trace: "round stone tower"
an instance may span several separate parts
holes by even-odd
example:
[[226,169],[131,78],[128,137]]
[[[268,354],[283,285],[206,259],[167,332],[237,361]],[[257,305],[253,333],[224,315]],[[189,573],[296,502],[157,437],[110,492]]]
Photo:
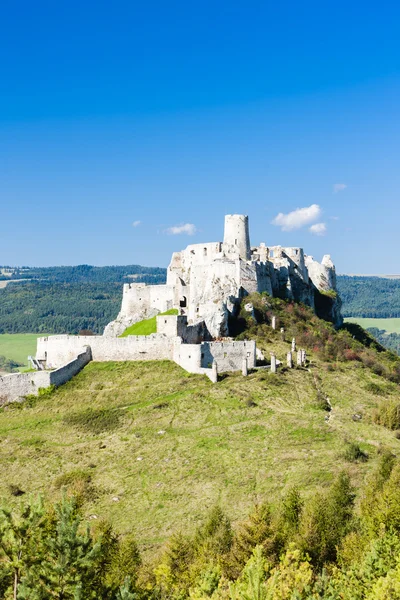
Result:
[[251,256],[248,219],[248,215],[225,215],[224,240],[224,245],[227,247],[228,251],[238,252],[240,257],[244,260],[250,260]]

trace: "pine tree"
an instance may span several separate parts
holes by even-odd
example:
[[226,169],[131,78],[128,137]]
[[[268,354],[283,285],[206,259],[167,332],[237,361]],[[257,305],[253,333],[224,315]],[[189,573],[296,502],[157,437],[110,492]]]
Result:
[[249,516],[248,520],[241,523],[235,536],[230,554],[224,565],[224,572],[231,578],[236,578],[252,555],[256,546],[262,546],[264,554],[267,556],[274,554],[275,546],[275,541],[274,530],[272,524],[270,505],[264,504],[255,505]]
[[0,509],[0,561],[7,575],[7,571],[12,578],[13,596],[14,600],[16,600],[19,595],[21,580],[28,571],[41,561],[41,549],[40,536],[44,523],[44,511],[42,499],[40,498],[30,500],[21,510],[19,514],[11,511],[10,509],[4,507]]
[[96,574],[96,562],[100,554],[101,548],[100,543],[94,543],[88,527],[81,533],[81,519],[74,500],[64,497],[55,508],[55,522],[53,530],[48,531],[43,539],[43,559],[40,565],[36,565],[22,580],[20,599],[53,599],[60,600],[87,600],[98,596],[93,584]]

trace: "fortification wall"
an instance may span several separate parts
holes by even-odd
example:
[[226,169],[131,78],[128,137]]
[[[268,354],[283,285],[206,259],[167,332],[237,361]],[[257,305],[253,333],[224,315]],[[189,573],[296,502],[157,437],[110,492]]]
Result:
[[148,336],[130,336],[123,338],[113,338],[101,336],[71,336],[67,335],[46,337],[38,339],[37,353],[36,358],[40,360],[45,360],[48,367],[59,367],[69,361],[80,352],[83,346],[90,345],[93,360],[102,362],[109,361],[173,359],[173,344],[174,340],[162,335],[155,334]]
[[52,385],[60,386],[68,381],[82,369],[91,359],[91,353],[90,348],[85,348],[71,361],[59,368],[53,371],[39,371],[28,373],[21,373],[11,374],[0,378],[0,406],[8,402],[16,401],[28,395],[32,394],[37,395],[40,388],[47,388]]
[[41,371],[38,372],[10,374],[0,378],[0,406],[4,405],[5,403],[17,400],[29,394],[37,394],[39,388],[47,388],[50,384],[50,373]]
[[54,385],[58,386],[62,385],[68,381],[83,369],[92,359],[91,347],[87,347],[77,355],[76,358],[64,365],[53,371],[49,371],[50,379],[50,385]]
[[254,341],[244,341],[204,342],[200,344],[183,344],[177,341],[174,348],[174,359],[176,363],[189,372],[193,373],[209,375],[213,361],[217,362],[218,372],[231,372],[241,370],[243,365],[243,359],[246,358],[249,369],[256,367],[256,345]]
[[184,369],[190,373],[194,373],[201,374],[201,344],[183,344],[178,341],[175,346],[174,353],[174,361]]
[[206,339],[207,339],[207,332],[204,320],[194,325],[188,326],[187,321],[187,317],[183,315],[162,315],[157,317],[157,333],[165,335],[170,338],[175,337],[180,337],[183,342],[190,344],[198,344]]
[[201,346],[201,368],[210,367],[213,361],[217,361],[218,372],[222,372],[237,371],[242,369],[243,359],[247,359],[248,369],[256,367],[256,345],[255,341],[227,341],[225,342],[204,342]]

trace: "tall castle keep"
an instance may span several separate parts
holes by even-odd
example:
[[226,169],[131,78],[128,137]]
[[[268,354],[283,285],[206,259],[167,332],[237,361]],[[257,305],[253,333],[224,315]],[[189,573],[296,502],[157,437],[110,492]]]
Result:
[[224,242],[189,245],[185,250],[173,253],[167,274],[167,283],[163,285],[124,284],[122,307],[117,319],[106,327],[104,336],[119,336],[129,325],[173,308],[179,308],[182,315],[186,315],[189,326],[203,322],[210,338],[229,336],[229,316],[234,315],[242,298],[253,292],[266,292],[273,296],[300,301],[314,308],[317,314],[337,325],[341,325],[340,301],[337,295],[335,268],[329,255],[325,255],[321,263],[306,255],[301,248],[269,247],[262,243],[258,246],[250,246],[249,224],[247,215],[225,215]]

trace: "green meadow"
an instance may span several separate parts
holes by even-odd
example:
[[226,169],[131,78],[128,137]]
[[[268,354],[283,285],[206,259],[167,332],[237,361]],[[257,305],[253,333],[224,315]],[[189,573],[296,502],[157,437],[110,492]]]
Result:
[[354,323],[358,324],[365,329],[372,328],[377,328],[381,330],[384,330],[388,333],[400,333],[400,318],[355,318],[351,317],[345,319],[345,322]]
[[24,365],[24,368],[28,367],[28,361],[27,359],[28,355],[35,355],[36,351],[36,341],[38,337],[41,337],[46,334],[31,333],[33,334],[0,334],[0,356],[4,356],[7,358],[12,359]]

